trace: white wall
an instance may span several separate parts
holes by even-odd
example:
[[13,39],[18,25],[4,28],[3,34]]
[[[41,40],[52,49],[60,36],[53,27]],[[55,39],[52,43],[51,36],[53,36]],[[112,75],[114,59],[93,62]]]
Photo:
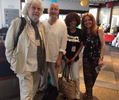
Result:
[[[89,3],[85,6],[84,7],[80,5],[80,2],[74,1],[61,0],[57,0],[57,4],[59,5],[59,9],[63,9],[67,10],[65,9],[70,10],[76,10],[85,11],[89,11]],[[44,9],[45,7],[47,9],[48,8],[50,4],[50,0],[43,0]]]
[[2,15],[1,14],[2,10],[1,9],[2,9],[1,4],[1,0],[0,0],[0,29],[2,26]]
[[4,9],[19,9],[19,15],[19,17],[21,12],[20,11],[21,11],[20,8],[20,0],[0,0],[0,29],[4,23],[5,25],[5,18],[4,13]]

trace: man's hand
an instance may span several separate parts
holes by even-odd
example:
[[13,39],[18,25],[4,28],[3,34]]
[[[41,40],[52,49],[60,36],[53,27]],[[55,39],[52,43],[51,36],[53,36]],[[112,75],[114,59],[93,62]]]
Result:
[[59,55],[57,60],[56,61],[55,68],[59,67],[61,64],[62,57],[63,53],[61,52],[59,52]]
[[56,63],[55,64],[55,68],[59,67],[61,64],[61,59],[57,59]]

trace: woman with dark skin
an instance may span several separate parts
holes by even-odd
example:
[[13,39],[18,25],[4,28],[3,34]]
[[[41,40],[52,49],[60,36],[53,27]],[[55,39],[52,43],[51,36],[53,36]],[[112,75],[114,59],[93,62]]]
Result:
[[105,40],[104,33],[102,28],[97,26],[96,23],[94,16],[90,13],[85,13],[82,18],[82,26],[81,24],[83,34],[85,35],[83,44],[85,48],[84,47],[83,56],[83,67],[84,79],[86,90],[86,91],[83,96],[83,99],[86,100],[93,100],[92,91],[94,85],[98,74],[95,69],[95,67],[98,67],[96,66],[102,67],[103,63],[103,59],[105,50]]
[[[65,64],[69,65],[71,69],[73,79],[76,83],[76,98],[73,100],[81,100],[80,97],[80,91],[79,87],[80,83],[79,78],[79,69],[80,71],[79,62],[79,53],[81,52],[83,45],[83,38],[81,33],[81,29],[76,28],[80,23],[80,17],[77,13],[71,12],[73,13],[70,13],[66,16],[65,21],[65,22],[67,26],[68,35],[67,38],[67,42],[66,53],[63,57],[62,64],[63,70],[65,65]],[[68,100],[68,97],[66,96],[64,96],[64,100]]]

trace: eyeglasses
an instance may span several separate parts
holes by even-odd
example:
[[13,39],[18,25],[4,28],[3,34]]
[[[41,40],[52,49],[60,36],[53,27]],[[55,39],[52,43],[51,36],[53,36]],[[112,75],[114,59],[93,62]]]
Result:
[[34,6],[30,7],[33,9],[31,10],[36,10],[37,9],[39,11],[42,9],[39,7],[37,8]]

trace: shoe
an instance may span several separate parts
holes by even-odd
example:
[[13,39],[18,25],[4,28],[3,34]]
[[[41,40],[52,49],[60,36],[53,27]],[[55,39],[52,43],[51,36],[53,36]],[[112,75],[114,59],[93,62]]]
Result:
[[87,93],[85,92],[82,97],[82,99],[88,98],[87,97]]
[[57,96],[58,96],[59,92],[57,89],[57,87],[55,87],[51,84],[50,84],[47,89],[46,89],[43,97],[42,100],[56,100]]
[[88,98],[86,99],[82,99],[85,100],[94,100],[92,98]]
[[68,100],[68,97],[63,97],[64,100]]
[[37,90],[36,94],[39,94],[44,92],[45,91]]
[[84,98],[82,99],[84,100],[93,100],[93,97],[89,98],[88,96]]
[[80,99],[76,99],[76,98],[73,100],[82,100]]

